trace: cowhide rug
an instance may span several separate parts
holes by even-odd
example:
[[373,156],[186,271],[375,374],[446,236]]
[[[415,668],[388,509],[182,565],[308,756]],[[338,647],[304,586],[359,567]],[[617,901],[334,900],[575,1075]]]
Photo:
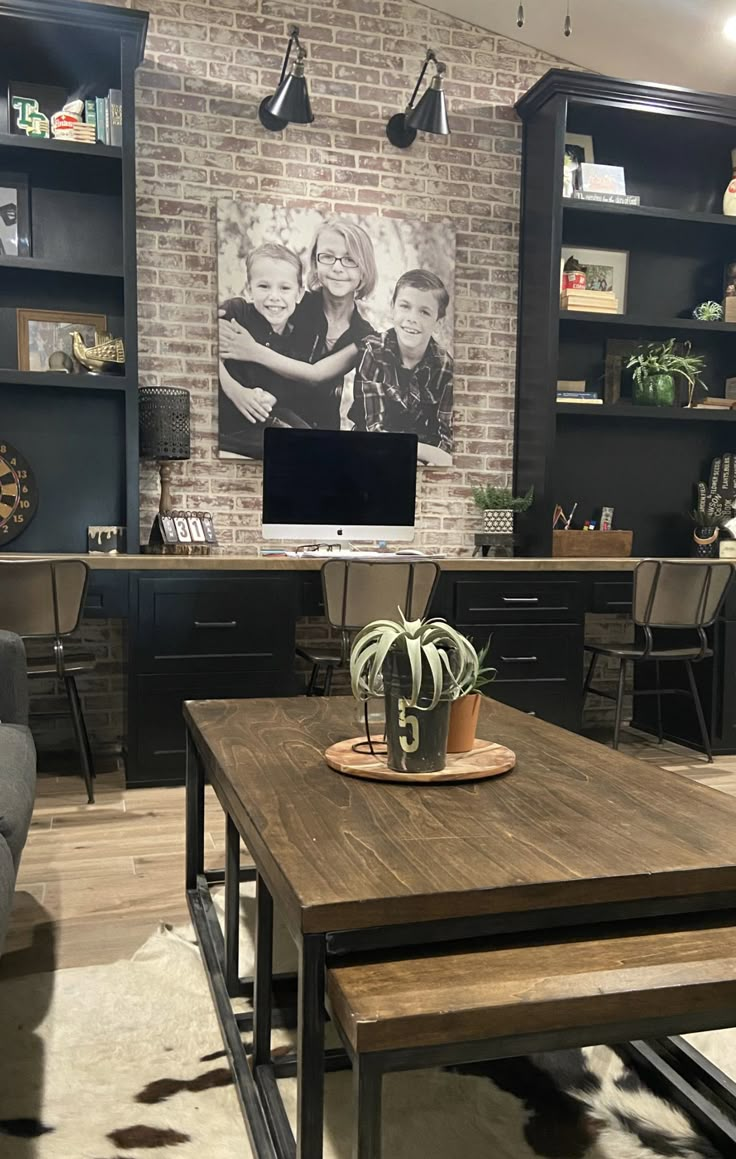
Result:
[[[0,1155],[5,1159],[231,1159],[251,1154],[224,1058],[208,991],[191,929],[175,930],[162,924],[131,961],[9,980],[0,987]],[[692,1159],[714,1159],[715,1152],[679,1111],[648,1091],[609,1048],[595,1047],[476,1066],[461,1073],[433,1071],[389,1076],[385,1081],[385,1159]],[[327,1077],[325,1158],[350,1159],[351,1088],[349,1072]],[[736,1079],[736,1030],[690,1038]],[[282,1085],[289,1113],[294,1115],[295,1081],[286,1079]],[[252,956],[252,946],[246,930],[241,951],[244,970]],[[281,934],[279,967],[288,968],[286,942]],[[253,898],[243,897],[244,917],[252,918]],[[278,1046],[289,1042],[283,1031],[274,1036]]]

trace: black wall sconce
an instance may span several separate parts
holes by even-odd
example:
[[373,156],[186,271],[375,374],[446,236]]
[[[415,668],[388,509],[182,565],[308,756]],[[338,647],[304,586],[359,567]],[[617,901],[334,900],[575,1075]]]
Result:
[[[264,128],[272,132],[282,132],[289,123],[308,124],[314,121],[305,75],[306,50],[300,42],[298,26],[292,25],[289,29],[289,39],[278,86],[273,96],[265,98],[259,106],[259,119]],[[293,48],[295,52],[295,58],[288,76],[287,71]]]
[[[445,136],[450,134],[446,97],[443,86],[446,65],[439,61],[432,50],[428,50],[420,75],[405,113],[396,114],[389,119],[386,130],[389,141],[398,148],[407,148],[415,141],[418,131]],[[430,62],[434,63],[435,75],[416,106],[414,104]]]

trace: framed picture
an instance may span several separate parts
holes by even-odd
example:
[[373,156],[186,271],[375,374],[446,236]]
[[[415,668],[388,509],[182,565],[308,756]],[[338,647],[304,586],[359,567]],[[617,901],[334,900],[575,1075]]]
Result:
[[629,251],[593,249],[573,246],[563,246],[561,252],[561,270],[570,258],[574,257],[586,273],[586,289],[602,292],[614,292],[618,304],[617,313],[626,314],[626,305]]
[[563,196],[571,198],[580,186],[580,176],[582,163],[594,163],[594,153],[593,140],[591,136],[571,133],[565,133],[563,172]]
[[0,256],[15,256],[22,257],[31,255],[30,222],[30,199],[28,179],[25,175],[5,172],[0,174]]
[[17,310],[18,365],[21,371],[49,371],[49,360],[53,354],[66,356],[56,361],[63,362],[63,366],[53,366],[57,370],[65,369],[78,374],[83,369],[74,358],[72,348],[73,343],[72,332],[79,331],[86,347],[95,344],[97,332],[107,332],[107,319],[105,315],[60,311],[48,311],[22,308]]

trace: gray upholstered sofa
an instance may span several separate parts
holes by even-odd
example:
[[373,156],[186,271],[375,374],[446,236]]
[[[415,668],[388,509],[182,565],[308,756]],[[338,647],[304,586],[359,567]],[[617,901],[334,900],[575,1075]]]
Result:
[[5,938],[12,904],[18,866],[29,828],[34,800],[36,773],[36,756],[34,744],[28,726],[28,693],[25,652],[22,640],[14,634],[0,631],[0,954]]

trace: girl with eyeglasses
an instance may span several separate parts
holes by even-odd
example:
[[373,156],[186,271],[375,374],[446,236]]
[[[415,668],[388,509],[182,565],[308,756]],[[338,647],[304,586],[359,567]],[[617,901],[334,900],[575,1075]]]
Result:
[[[310,251],[307,290],[293,315],[294,349],[307,354],[308,364],[259,344],[235,322],[220,321],[221,348],[226,357],[259,363],[269,371],[305,384],[304,400],[298,411],[313,427],[319,429],[339,429],[341,424],[341,404],[345,375],[357,365],[361,343],[375,330],[359,311],[358,303],[373,293],[378,276],[372,240],[360,225],[342,218],[334,218],[319,227]],[[318,366],[325,358],[330,360],[325,366]]]

